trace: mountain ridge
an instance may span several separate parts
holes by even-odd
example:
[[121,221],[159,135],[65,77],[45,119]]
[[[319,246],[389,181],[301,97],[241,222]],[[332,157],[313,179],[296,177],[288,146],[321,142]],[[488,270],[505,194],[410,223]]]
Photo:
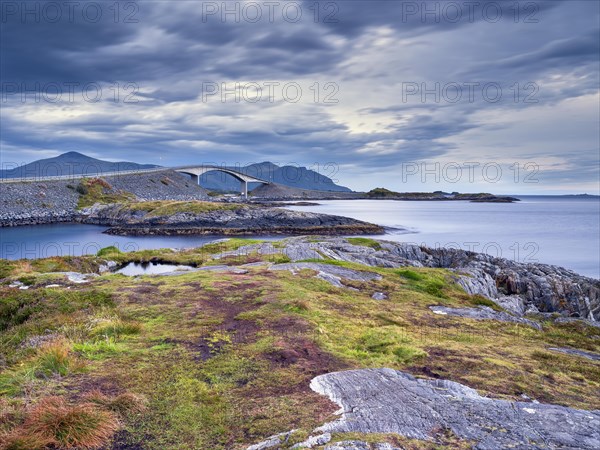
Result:
[[113,162],[97,159],[75,151],[70,151],[54,157],[42,159],[10,169],[0,170],[0,179],[55,176],[68,175],[90,175],[129,170],[134,170],[155,168],[160,166],[150,164],[141,164],[125,161]]
[[[42,159],[10,169],[0,170],[0,179],[5,179],[70,175],[98,175],[119,171],[148,169],[162,167],[154,164],[141,164],[125,161],[113,162],[97,159],[75,151],[70,151],[54,157]],[[338,192],[353,192],[349,188],[337,185],[332,179],[315,171],[302,167],[287,165],[281,166],[269,161],[242,166],[223,166],[264,180],[295,188],[321,191]],[[236,192],[240,190],[239,181],[224,173],[214,171],[200,177],[200,185],[206,189],[225,192],[231,191]],[[249,189],[256,187],[260,183],[250,183]]]

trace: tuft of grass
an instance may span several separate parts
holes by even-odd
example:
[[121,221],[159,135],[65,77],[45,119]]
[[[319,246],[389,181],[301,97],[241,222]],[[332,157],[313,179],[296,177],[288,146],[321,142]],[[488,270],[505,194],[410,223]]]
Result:
[[32,432],[28,433],[16,431],[18,432],[10,433],[4,436],[0,436],[0,450],[45,450],[50,446],[54,445],[54,441],[43,435],[37,434]]
[[435,297],[446,299],[448,296],[444,291],[448,286],[449,284],[442,275],[444,273],[432,275],[431,271],[424,272],[410,269],[400,269],[394,271],[394,273],[409,281],[412,287],[416,290],[426,293]]
[[381,250],[381,246],[379,242],[373,239],[361,237],[356,237],[358,238],[348,238],[347,241],[351,244],[359,246],[363,246],[372,248],[376,250]]
[[399,362],[405,364],[412,362],[415,360],[427,357],[428,353],[418,348],[410,346],[404,345],[398,345],[393,350],[393,354],[397,357]]
[[13,430],[7,437],[1,448],[5,450],[18,448],[31,450],[55,447],[67,449],[86,448],[90,449],[99,448],[108,443],[120,426],[114,413],[100,409],[96,405],[89,403],[70,405],[61,397],[52,396],[44,398],[37,403],[28,414],[23,425]]
[[105,339],[100,339],[93,341],[88,341],[73,344],[73,350],[79,353],[87,359],[94,360],[101,360],[113,355],[124,352],[125,348],[123,344],[117,343],[113,337],[108,337]]
[[62,340],[55,340],[55,341],[44,344],[38,350],[32,369],[31,369],[35,376],[39,378],[46,378],[54,375],[65,376],[71,372],[76,371],[82,368],[82,363],[73,355],[70,347],[66,341]]
[[121,254],[122,252],[115,246],[109,246],[101,249],[97,252],[96,256],[101,257],[106,257],[115,254]]
[[124,320],[119,317],[118,316],[107,316],[93,319],[90,334],[97,337],[118,337],[126,335],[130,335],[139,334],[142,327],[140,322]]
[[399,275],[404,278],[414,281],[420,281],[424,279],[424,276],[413,270],[407,269],[401,269],[394,272],[398,275]]
[[144,412],[147,408],[147,403],[146,397],[129,392],[122,393],[116,396],[109,396],[98,390],[94,390],[85,394],[83,397],[88,402],[98,405],[104,409],[109,410],[123,417],[132,414],[136,414]]

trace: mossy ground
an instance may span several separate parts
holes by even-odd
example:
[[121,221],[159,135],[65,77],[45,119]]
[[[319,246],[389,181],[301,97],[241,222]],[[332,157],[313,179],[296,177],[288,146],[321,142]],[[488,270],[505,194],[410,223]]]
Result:
[[211,202],[203,201],[148,201],[144,202],[138,202],[126,203],[124,206],[134,211],[144,211],[148,213],[148,217],[169,216],[178,212],[193,213],[197,214],[202,213],[219,210],[233,210],[251,207],[250,206],[238,203]]
[[101,178],[85,178],[76,186],[76,192],[80,194],[78,201],[78,208],[83,208],[91,206],[97,203],[106,204],[125,202],[133,200],[135,196],[128,192],[114,190],[107,181]]
[[[147,408],[128,414],[114,438],[115,448],[138,445],[150,449],[239,449],[279,432],[297,429],[289,444],[303,440],[313,428],[335,418],[337,406],[308,389],[312,377],[329,371],[368,367],[391,367],[422,376],[451,379],[472,387],[489,396],[522,400],[521,394],[546,402],[588,409],[600,409],[600,363],[547,351],[548,346],[566,346],[593,351],[600,350],[599,331],[580,324],[545,324],[544,330],[493,321],[478,321],[431,314],[429,305],[472,306],[486,302],[482,298],[469,296],[452,283],[450,273],[436,269],[387,269],[340,263],[349,267],[375,271],[383,276],[382,280],[352,284],[358,291],[335,288],[306,269],[295,275],[285,271],[270,271],[261,266],[249,267],[246,274],[201,271],[173,277],[127,277],[108,273],[85,285],[70,285],[62,279],[60,288],[42,288],[52,277],[48,270],[98,265],[100,257],[49,259],[0,265],[9,278],[30,277],[30,290],[0,287],[0,349],[3,367],[0,376],[0,417],[5,417],[0,433],[18,430],[26,419],[23,405],[35,404],[48,396],[61,396],[73,404],[88,402],[91,391],[107,396],[134,395],[147,399]],[[178,263],[212,264],[210,254],[241,247],[249,241],[236,239],[185,252],[151,251],[128,254],[106,250],[102,256],[127,261],[157,258]],[[334,435],[334,440],[356,438],[391,442],[411,448],[432,448],[432,444],[412,441],[393,435],[372,436]],[[437,437],[440,447],[468,448],[468,444],[444,433]],[[253,254],[228,259],[226,263],[237,264],[263,258]],[[389,294],[386,302],[371,299],[375,291]]]

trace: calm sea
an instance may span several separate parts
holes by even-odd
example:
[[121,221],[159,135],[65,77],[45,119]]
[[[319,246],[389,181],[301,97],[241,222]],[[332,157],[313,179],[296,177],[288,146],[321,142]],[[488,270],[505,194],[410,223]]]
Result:
[[432,247],[451,247],[480,252],[524,262],[539,262],[563,266],[584,275],[600,279],[600,198],[557,197],[539,196],[519,196],[523,201],[506,204],[499,203],[441,202],[378,201],[368,200],[338,201],[319,201],[320,205],[307,207],[293,206],[295,210],[305,210],[345,216],[404,230],[389,232],[385,239],[426,245]]
[[[451,247],[481,252],[525,262],[540,262],[562,266],[591,277],[600,278],[600,198],[523,197],[521,202],[509,204],[493,203],[377,201],[373,200],[319,201],[319,206],[294,206],[290,209],[343,215],[397,229],[380,238],[426,245],[432,247]],[[220,238],[216,236],[168,236],[124,237],[101,234],[105,227],[75,224],[53,224],[0,229],[0,257],[9,259],[34,258],[62,255],[74,255],[91,254],[106,246],[113,245],[124,251],[144,249],[193,247]]]

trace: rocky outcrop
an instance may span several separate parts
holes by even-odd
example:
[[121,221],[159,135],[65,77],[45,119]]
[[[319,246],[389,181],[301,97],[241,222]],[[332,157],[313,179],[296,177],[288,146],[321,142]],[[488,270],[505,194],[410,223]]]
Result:
[[600,280],[589,278],[560,267],[543,264],[527,264],[458,249],[435,249],[404,243],[380,241],[380,250],[368,246],[352,245],[346,239],[338,238],[323,239],[319,242],[310,242],[306,239],[297,238],[288,240],[283,253],[289,248],[294,250],[285,254],[314,252],[313,258],[322,259],[327,258],[378,267],[401,267],[406,266],[440,268],[445,268],[453,271],[455,281],[470,294],[479,294],[492,300],[516,314],[521,314],[525,312],[559,313],[567,317],[577,317],[596,322],[600,315]]
[[455,281],[470,295],[478,294],[492,300],[515,316],[522,316],[526,313],[560,313],[566,318],[582,319],[592,326],[600,326],[596,319],[600,318],[600,280],[589,278],[560,267],[542,264],[526,264],[482,254],[456,249],[434,249],[405,243],[378,241],[380,248],[352,244],[343,238],[323,238],[315,243],[306,238],[298,237],[285,239],[277,247],[270,243],[245,246],[234,251],[221,254],[216,257],[246,254],[253,252],[265,255],[284,254],[292,261],[300,261],[308,259],[344,261],[375,267],[395,268],[408,266],[419,267],[446,268],[452,272]]
[[340,406],[340,419],[322,426],[314,431],[329,432],[396,433],[409,438],[424,440],[434,440],[434,435],[441,430],[449,430],[461,440],[473,442],[476,449],[520,448],[543,449],[549,448],[594,449],[600,448],[600,411],[587,411],[549,404],[509,401],[481,397],[476,390],[452,381],[419,379],[399,371],[384,368],[345,371],[321,375],[313,379],[310,386],[315,391],[328,397]]
[[379,280],[383,277],[375,273],[355,270],[343,267],[327,264],[304,262],[295,263],[277,264],[270,267],[270,270],[288,270],[294,273],[303,269],[309,269],[317,272],[317,277],[322,279],[337,287],[348,287],[344,284],[344,280],[349,280],[363,282],[375,280]]
[[187,212],[178,212],[161,216],[152,215],[142,210],[129,208],[122,205],[97,206],[86,210],[81,222],[111,226],[107,234],[124,235],[178,235],[197,234],[252,235],[263,234],[267,235],[284,234],[319,234],[323,235],[354,234],[383,234],[384,229],[377,225],[345,217],[315,213],[295,211],[285,209],[238,205],[199,213]]
[[489,307],[485,306],[480,306],[476,308],[455,308],[440,306],[431,306],[430,308],[433,313],[440,315],[446,315],[466,318],[478,320],[493,320],[521,324],[530,326],[541,331],[542,326],[538,323],[531,320],[519,317],[500,311],[496,311]]

